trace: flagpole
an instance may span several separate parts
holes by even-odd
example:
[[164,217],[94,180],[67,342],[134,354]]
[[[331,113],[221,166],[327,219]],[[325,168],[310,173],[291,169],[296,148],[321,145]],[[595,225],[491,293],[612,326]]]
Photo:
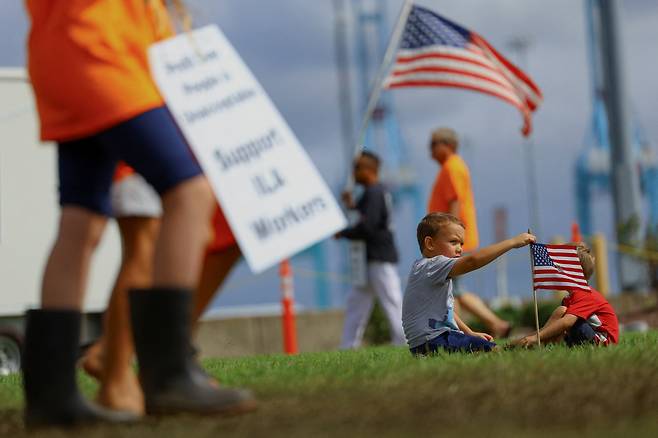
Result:
[[[355,146],[353,158],[357,158],[362,151],[369,122],[375,109],[382,91],[382,85],[391,62],[397,49],[408,17],[411,11],[413,4],[413,0],[405,0],[398,19],[392,33],[382,62],[372,84],[372,88],[369,95],[369,98]],[[346,191],[351,191],[354,185],[353,175],[348,171],[348,180],[346,184]]]
[[[540,330],[539,326],[538,309],[537,292],[534,286],[534,282],[533,278],[534,274],[534,259],[532,251],[532,247],[533,246],[529,245],[530,258],[531,270],[531,280],[533,293],[536,328],[538,347],[541,348]],[[531,230],[529,228],[527,233],[531,234]]]

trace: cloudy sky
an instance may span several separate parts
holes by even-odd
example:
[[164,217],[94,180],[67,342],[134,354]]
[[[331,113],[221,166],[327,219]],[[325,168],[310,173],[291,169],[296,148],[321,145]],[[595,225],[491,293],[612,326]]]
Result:
[[[527,38],[531,43],[527,56],[526,70],[543,91],[546,100],[534,116],[537,179],[543,241],[557,234],[568,236],[571,222],[575,219],[575,202],[572,192],[574,163],[583,146],[591,118],[591,98],[584,9],[584,0],[419,0],[418,4],[428,7],[478,33],[514,61],[519,61],[509,47],[510,40],[517,37]],[[198,24],[218,23],[259,79],[302,142],[325,178],[336,190],[341,186],[347,163],[343,154],[336,68],[334,59],[333,2],[329,0],[189,0],[188,4]],[[406,89],[393,92],[397,117],[424,200],[437,171],[437,166],[427,159],[427,141],[430,130],[439,126],[453,126],[465,140],[463,154],[471,167],[482,243],[493,242],[493,210],[497,205],[509,208],[509,232],[521,232],[529,227],[523,141],[519,133],[522,118],[514,108],[493,98],[465,91],[441,89]],[[635,110],[650,142],[655,145],[658,134],[658,119],[654,107],[658,91],[658,64],[655,47],[658,37],[658,3],[651,0],[624,0],[622,9],[623,43],[628,89]],[[24,41],[28,24],[19,0],[3,0],[0,16],[0,65],[23,65],[25,58]],[[411,260],[417,253],[413,237],[415,224],[410,217],[400,217],[398,239],[402,244],[402,272],[406,271]],[[611,209],[607,195],[603,194],[595,202],[595,228],[611,235]],[[401,5],[401,0],[387,0],[390,22]],[[480,280],[478,286],[493,294],[489,280]],[[352,90],[357,108],[361,91],[355,84]]]

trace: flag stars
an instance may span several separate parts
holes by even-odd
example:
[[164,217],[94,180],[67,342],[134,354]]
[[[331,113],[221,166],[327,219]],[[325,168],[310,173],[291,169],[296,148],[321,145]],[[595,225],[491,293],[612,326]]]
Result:
[[554,266],[554,264],[548,253],[547,249],[544,245],[536,244],[532,244],[531,247],[533,255],[534,266]]
[[468,42],[466,38],[458,32],[452,29],[450,25],[434,15],[426,12],[417,12],[414,10],[411,14],[404,32],[401,46],[406,49],[410,49],[439,44],[456,47],[464,47]]

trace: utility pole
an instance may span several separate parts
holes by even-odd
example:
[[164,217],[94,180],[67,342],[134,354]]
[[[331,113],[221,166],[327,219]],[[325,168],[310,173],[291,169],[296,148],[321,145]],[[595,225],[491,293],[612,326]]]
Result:
[[[524,137],[523,144],[525,159],[526,180],[528,197],[529,219],[533,233],[541,238],[541,227],[538,203],[538,189],[535,160],[535,146],[532,137]],[[530,39],[526,37],[518,36],[509,41],[508,45],[511,50],[516,53],[519,65],[526,73],[528,68],[527,53],[531,43]]]
[[[355,131],[351,89],[350,66],[348,36],[349,4],[344,0],[334,0],[334,31],[335,59],[338,77],[338,94],[341,117],[341,131],[345,156],[342,162],[351,163],[353,158],[354,136]],[[351,168],[349,165],[346,172],[351,172]]]
[[[615,0],[599,0],[600,20],[601,56],[603,71],[604,96],[609,122],[609,136],[611,148],[612,178],[615,223],[618,243],[637,247],[641,241],[641,207],[638,170],[633,163],[630,122],[623,69],[624,65],[619,20],[620,2]],[[619,277],[622,290],[636,290],[641,286],[644,276],[638,262],[628,255],[620,253],[618,260]]]

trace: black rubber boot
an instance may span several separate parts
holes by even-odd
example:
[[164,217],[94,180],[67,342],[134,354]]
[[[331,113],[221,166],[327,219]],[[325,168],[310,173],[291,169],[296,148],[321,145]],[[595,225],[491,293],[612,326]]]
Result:
[[78,311],[58,310],[42,310],[28,310],[26,317],[25,345],[22,363],[25,400],[25,421],[27,427],[76,426],[100,422],[119,423],[127,423],[136,421],[138,417],[133,414],[106,410],[85,400],[78,390],[76,379],[76,361],[78,356],[81,316]]
[[130,294],[131,315],[135,348],[138,360],[140,380],[144,394],[146,414],[165,415],[181,413],[210,414],[236,414],[255,410],[256,403],[250,391],[240,389],[218,388],[212,384],[195,360],[191,343],[191,323],[192,295],[189,290],[172,288],[153,288],[144,290],[133,290]]

